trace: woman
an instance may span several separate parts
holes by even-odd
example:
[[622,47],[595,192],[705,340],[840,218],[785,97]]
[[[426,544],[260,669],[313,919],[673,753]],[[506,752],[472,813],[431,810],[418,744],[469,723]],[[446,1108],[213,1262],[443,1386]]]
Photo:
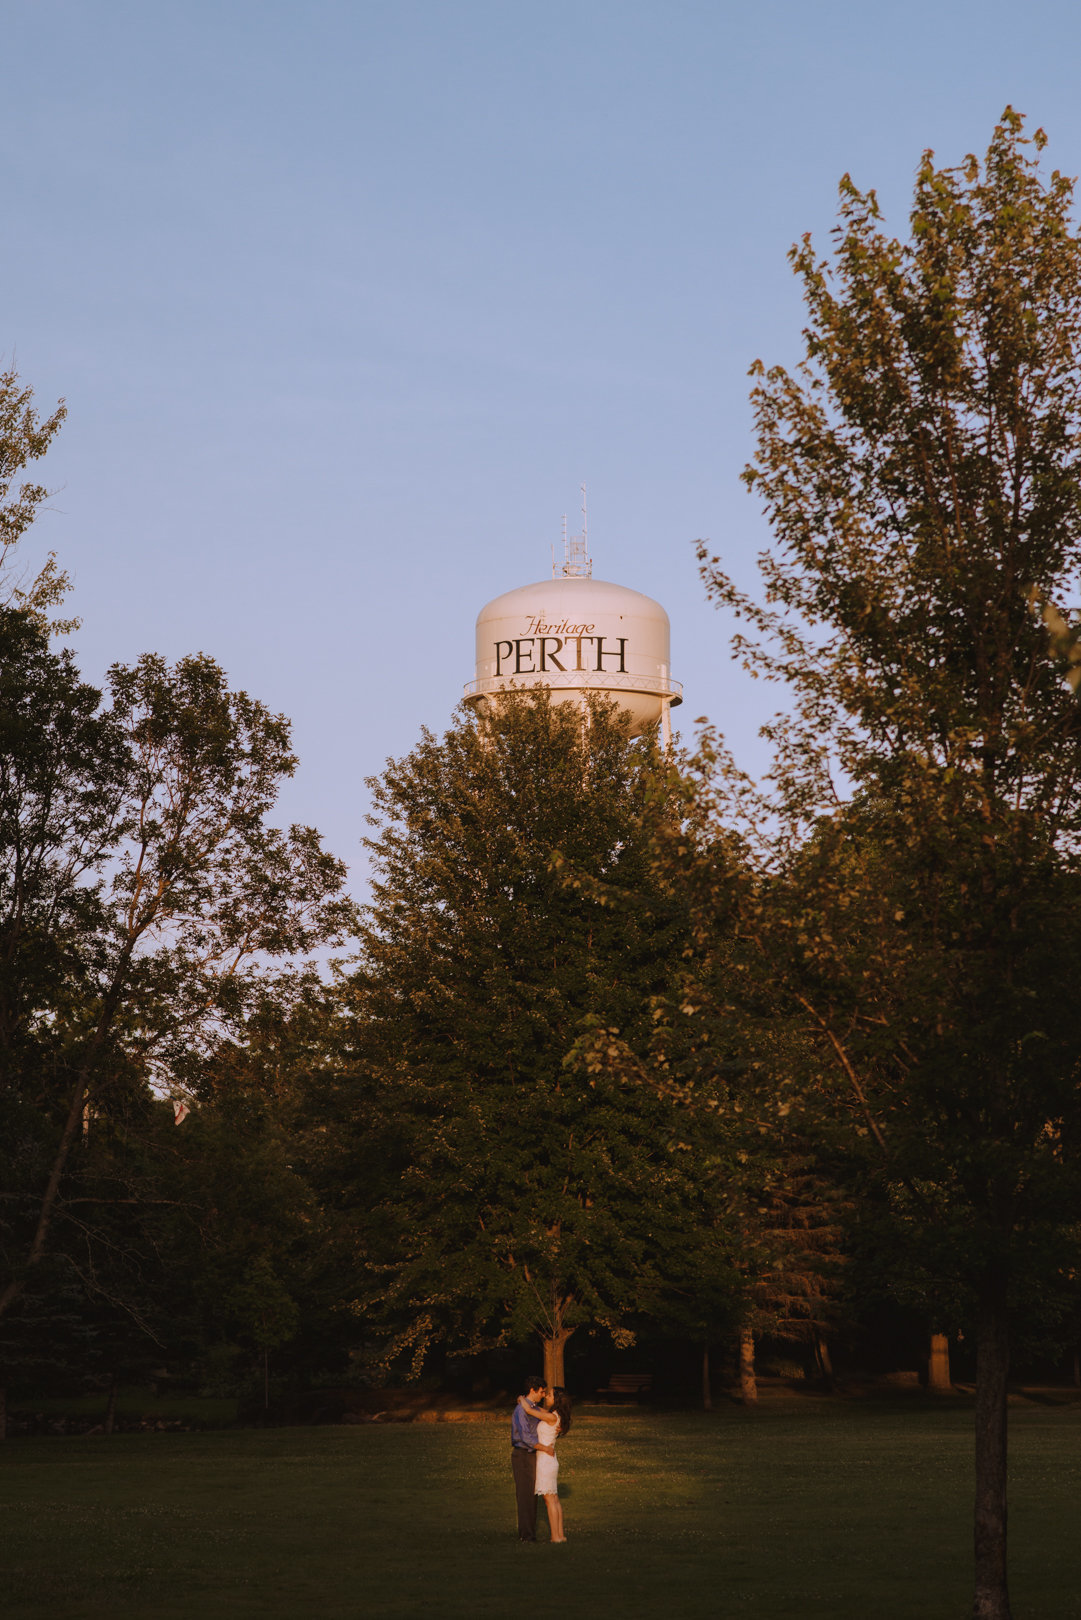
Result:
[[558,1495],[558,1460],[555,1453],[556,1439],[568,1433],[571,1425],[571,1404],[565,1389],[561,1386],[546,1390],[543,1407],[535,1407],[524,1394],[518,1403],[538,1421],[535,1493],[544,1497],[550,1529],[550,1538],[553,1543],[565,1543],[563,1510]]

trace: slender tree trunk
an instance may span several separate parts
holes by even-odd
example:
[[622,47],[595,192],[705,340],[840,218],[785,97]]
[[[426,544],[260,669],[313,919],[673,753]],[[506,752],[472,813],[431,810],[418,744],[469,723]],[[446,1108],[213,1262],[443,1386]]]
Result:
[[[44,1253],[46,1240],[64,1169],[81,1121],[86,1091],[86,1073],[82,1071],[72,1095],[65,1124],[41,1202],[37,1224],[25,1264],[27,1270],[38,1264]],[[7,1311],[23,1291],[23,1279],[14,1276],[0,1293],[0,1315]]]
[[[130,935],[122,950],[109,988],[105,994],[99,1019],[88,1046],[71,1099],[65,1124],[41,1200],[35,1232],[23,1268],[24,1273],[39,1264],[46,1251],[46,1242],[64,1171],[79,1129],[84,1122],[88,1131],[91,1076],[119,1008],[136,943],[155,917],[150,916],[144,926]],[[26,1278],[15,1275],[0,1291],[0,1317],[10,1308],[22,1292]]]
[[977,1330],[977,1372],[975,1438],[976,1487],[974,1525],[975,1575],[974,1620],[1011,1620],[1007,1580],[1007,1380],[1009,1365],[1009,1329],[1003,1288],[989,1288],[980,1299]]
[[821,1333],[816,1332],[815,1341],[815,1357],[825,1386],[828,1392],[834,1390],[834,1375],[828,1343]]
[[1075,1347],[1073,1353],[1073,1382],[1075,1387],[1081,1388],[1081,1349]]
[[264,1417],[269,1412],[269,1353],[268,1348],[264,1347]]
[[6,1405],[6,1388],[0,1385],[0,1441],[6,1440],[7,1434]]
[[949,1345],[947,1335],[933,1331],[930,1336],[927,1387],[930,1392],[949,1393],[952,1389],[949,1353]]
[[702,1398],[703,1410],[712,1411],[711,1375],[709,1347],[708,1341],[703,1344],[702,1365]]
[[114,1431],[118,1390],[118,1378],[114,1372],[110,1384],[104,1426],[104,1434],[111,1435]]
[[740,1333],[739,1350],[739,1362],[741,1395],[744,1405],[753,1405],[757,1403],[758,1397],[755,1367],[755,1346],[753,1332],[748,1328],[743,1328]]

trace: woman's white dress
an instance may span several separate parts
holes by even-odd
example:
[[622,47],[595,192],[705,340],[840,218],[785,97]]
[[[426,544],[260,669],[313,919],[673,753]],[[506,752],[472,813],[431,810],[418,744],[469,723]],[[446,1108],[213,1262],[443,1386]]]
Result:
[[[558,1495],[558,1459],[538,1450],[536,1454],[536,1474],[535,1493],[539,1495]],[[538,1422],[537,1437],[539,1443],[554,1447],[560,1426],[558,1416],[549,1421]]]

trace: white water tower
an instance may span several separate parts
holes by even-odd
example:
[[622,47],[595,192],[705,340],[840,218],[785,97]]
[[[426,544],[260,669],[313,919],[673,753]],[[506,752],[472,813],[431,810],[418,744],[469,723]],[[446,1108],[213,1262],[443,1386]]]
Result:
[[553,577],[503,594],[482,608],[476,622],[476,678],[465,687],[465,700],[476,707],[505,689],[548,686],[553,700],[582,703],[589,692],[613,700],[631,715],[633,736],[660,720],[666,747],[671,738],[670,709],[682,702],[682,687],[670,674],[670,624],[664,608],[648,596],[623,586],[592,578],[583,509],[583,533],[564,540],[564,558],[558,574],[553,564]]

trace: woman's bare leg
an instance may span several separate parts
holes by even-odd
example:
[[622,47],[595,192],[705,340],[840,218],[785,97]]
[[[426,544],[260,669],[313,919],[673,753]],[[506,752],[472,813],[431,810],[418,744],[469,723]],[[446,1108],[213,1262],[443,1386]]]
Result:
[[545,1495],[545,1501],[550,1530],[550,1537],[553,1542],[563,1542],[567,1540],[564,1533],[563,1512],[561,1503],[557,1495]]

